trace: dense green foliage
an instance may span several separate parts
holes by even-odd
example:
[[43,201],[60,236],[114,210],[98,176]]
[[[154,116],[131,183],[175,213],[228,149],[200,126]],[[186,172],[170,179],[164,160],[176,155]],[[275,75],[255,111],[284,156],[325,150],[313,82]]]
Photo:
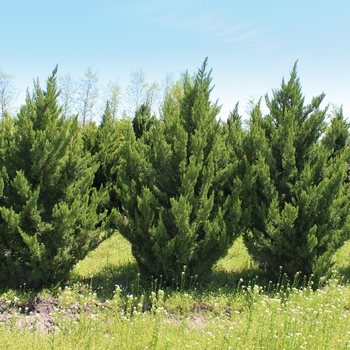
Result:
[[[32,96],[28,93],[25,103],[14,118],[7,109],[0,115],[0,284],[16,286],[22,283],[38,288],[64,281],[72,267],[111,233],[116,227],[131,244],[134,257],[143,275],[162,276],[163,282],[197,275],[206,280],[217,260],[226,254],[235,239],[242,234],[249,252],[266,270],[278,273],[280,265],[290,276],[301,270],[302,274],[320,276],[329,270],[333,254],[349,237],[349,130],[340,108],[329,115],[327,108],[321,109],[324,94],[312,99],[311,104],[305,104],[295,66],[287,83],[283,80],[281,88],[273,91],[272,99],[266,96],[268,113],[263,115],[260,102],[252,106],[247,128],[243,128],[237,105],[225,121],[218,120],[220,106],[210,100],[212,79],[206,60],[195,75],[185,73],[180,81],[167,86],[159,113],[153,112],[151,98],[140,104],[133,115],[116,119],[119,91],[107,102],[99,124],[70,115],[69,108],[60,106],[56,77],[57,67],[47,81],[45,91],[35,82]],[[96,108],[95,95],[86,96],[92,117]],[[65,100],[70,95],[65,91]]]
[[113,117],[109,102],[108,101],[99,126],[94,123],[87,124],[82,130],[82,135],[84,146],[84,150],[94,156],[94,161],[98,163],[97,169],[94,176],[93,187],[97,189],[105,188],[109,193],[109,200],[105,204],[105,208],[110,212],[112,212],[114,208],[119,208],[120,204],[116,195],[116,191],[113,182],[115,171],[121,161],[119,150],[124,140],[126,132],[132,124],[129,118],[123,118],[119,120]]
[[[162,275],[164,280],[178,279],[185,268],[188,276],[198,275],[203,278],[207,276],[215,262],[222,257],[240,232],[239,221],[241,213],[240,202],[238,196],[239,190],[231,195],[224,191],[233,158],[228,157],[225,140],[226,135],[220,123],[216,119],[219,109],[218,105],[210,102],[211,82],[211,72],[206,72],[206,60],[202,67],[194,77],[185,74],[183,78],[182,94],[178,93],[178,86],[165,97],[163,108],[163,118],[152,126],[147,133],[144,129],[142,135],[129,132],[121,152],[123,161],[118,171],[119,196],[125,217],[120,216],[120,232],[132,243],[132,250],[141,271],[149,275]],[[227,220],[231,225],[226,225]]]
[[140,138],[143,134],[144,132],[149,131],[152,126],[155,122],[155,118],[151,116],[151,110],[150,106],[146,104],[142,104],[139,109],[135,112],[135,117],[134,117],[132,122],[133,130],[136,136],[136,138]]
[[283,270],[292,276],[297,270],[307,275],[313,273],[320,276],[329,269],[332,256],[348,237],[349,223],[348,213],[350,204],[348,183],[345,183],[349,158],[349,148],[347,147],[348,127],[344,120],[341,110],[336,112],[328,126],[325,121],[327,110],[320,107],[324,94],[312,99],[310,106],[305,104],[295,66],[287,83],[283,81],[280,89],[274,90],[272,99],[266,97],[266,102],[269,112],[266,116],[262,115],[259,102],[252,110],[249,125],[249,131],[245,143],[245,152],[248,160],[247,173],[254,173],[254,181],[250,196],[250,229],[245,235],[245,241],[251,254],[269,269],[277,272],[279,266],[283,266]]
[[64,280],[73,265],[99,244],[105,235],[106,214],[99,209],[108,196],[107,191],[98,191],[91,188],[95,172],[98,165],[89,154],[83,152],[83,147],[79,124],[76,119],[64,119],[60,117],[60,108],[57,104],[56,69],[47,81],[46,91],[41,90],[39,83],[35,83],[33,96],[28,96],[13,124],[4,120],[1,126],[1,138],[2,144],[0,164],[1,173],[0,214],[0,282],[15,286],[22,283],[35,287],[56,283]]

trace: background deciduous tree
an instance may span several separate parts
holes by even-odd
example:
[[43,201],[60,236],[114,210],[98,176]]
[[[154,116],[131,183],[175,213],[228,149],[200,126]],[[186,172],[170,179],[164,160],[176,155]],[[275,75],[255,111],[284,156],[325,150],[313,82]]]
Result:
[[3,118],[5,114],[6,113],[10,113],[18,94],[17,89],[14,83],[14,76],[10,74],[6,73],[1,69],[0,70],[0,117]]
[[155,81],[151,84],[147,83],[146,78],[144,71],[141,69],[132,72],[130,82],[126,88],[125,92],[126,112],[129,116],[135,116],[136,111],[140,109],[141,105],[146,105],[150,108],[150,112],[152,115],[159,99],[160,90],[159,86]]
[[85,72],[84,77],[79,81],[78,92],[78,110],[83,127],[89,122],[93,121],[93,120],[96,115],[96,109],[99,95],[98,78],[97,72],[93,72],[90,66]]
[[64,118],[68,118],[73,116],[76,112],[77,96],[77,84],[74,80],[70,74],[68,74],[58,79],[58,85],[60,92],[58,97],[58,101],[62,109],[62,114]]

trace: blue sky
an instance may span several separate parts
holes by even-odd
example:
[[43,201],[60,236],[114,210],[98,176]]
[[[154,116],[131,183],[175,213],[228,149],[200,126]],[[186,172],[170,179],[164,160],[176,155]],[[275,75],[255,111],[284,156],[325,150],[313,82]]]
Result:
[[249,98],[257,100],[274,88],[278,88],[283,77],[287,79],[296,60],[303,90],[307,103],[315,95],[326,92],[325,102],[343,106],[345,116],[350,117],[350,0],[320,0],[158,0],[61,0],[53,1],[31,0],[0,0],[0,66],[4,72],[16,75],[15,83],[22,91],[32,87],[33,78],[39,77],[42,85],[57,63],[60,76],[69,73],[76,79],[81,78],[88,67],[97,72],[102,86],[110,80],[117,81],[122,88],[129,83],[131,71],[143,69],[149,82],[160,81],[170,72],[177,78],[183,71],[195,72],[207,55],[213,72],[213,82],[216,86],[212,94],[213,101],[218,98],[223,107],[220,117],[225,118],[239,100],[241,114],[245,111]]

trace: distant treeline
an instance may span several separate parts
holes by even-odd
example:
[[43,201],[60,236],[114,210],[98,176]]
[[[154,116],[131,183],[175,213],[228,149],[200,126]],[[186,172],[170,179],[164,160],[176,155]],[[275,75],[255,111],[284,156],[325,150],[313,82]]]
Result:
[[[129,84],[123,88],[115,81],[110,81],[104,86],[99,83],[99,78],[98,73],[89,68],[85,72],[83,77],[79,79],[74,79],[70,73],[62,76],[57,75],[57,86],[59,93],[57,100],[62,109],[62,116],[67,117],[74,115],[79,115],[80,121],[84,124],[93,121],[100,122],[107,100],[109,103],[110,112],[114,118],[132,117],[142,104],[147,104],[151,109],[152,114],[159,115],[162,101],[164,96],[174,83],[174,77],[169,74],[165,77],[161,83],[154,81],[151,83],[147,81],[145,73],[142,69],[131,72]],[[17,108],[19,94],[14,75],[5,72],[0,68],[0,116],[5,113],[14,114]],[[36,83],[40,83],[37,79]]]

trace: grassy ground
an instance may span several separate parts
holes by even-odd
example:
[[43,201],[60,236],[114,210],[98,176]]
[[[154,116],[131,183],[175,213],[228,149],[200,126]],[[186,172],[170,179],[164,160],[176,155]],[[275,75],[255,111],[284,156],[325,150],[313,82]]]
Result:
[[[186,287],[181,281],[172,288],[165,287],[160,278],[144,279],[139,274],[128,243],[119,234],[115,234],[74,268],[70,281],[62,290],[43,291],[38,297],[53,296],[58,299],[60,305],[68,307],[74,305],[86,306],[89,311],[68,315],[59,307],[54,313],[56,327],[51,327],[49,333],[26,331],[17,327],[16,315],[9,323],[0,324],[1,348],[10,349],[203,349],[350,349],[350,286],[344,281],[350,278],[350,241],[334,257],[335,267],[339,272],[332,278],[323,282],[324,286],[315,291],[307,280],[303,288],[297,288],[281,273],[279,284],[274,285],[259,279],[259,270],[247,253],[241,240],[237,241],[224,259],[217,263],[210,283],[201,287],[193,277]],[[9,291],[1,297],[12,302],[30,297],[31,293],[23,289],[19,291]]]

